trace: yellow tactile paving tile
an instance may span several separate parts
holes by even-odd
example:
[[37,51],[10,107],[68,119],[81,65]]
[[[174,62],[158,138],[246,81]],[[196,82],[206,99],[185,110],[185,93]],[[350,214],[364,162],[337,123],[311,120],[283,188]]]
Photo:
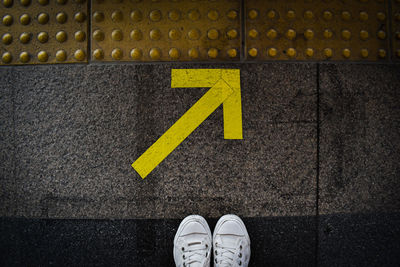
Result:
[[25,64],[63,63],[80,62],[87,62],[87,4],[86,0],[2,0],[0,3],[0,36],[1,40],[0,51],[1,58],[0,65]]
[[400,0],[392,0],[392,5],[391,3],[392,11],[392,45],[393,49],[392,58],[395,60],[400,60]]
[[342,60],[346,61],[353,60],[367,60],[371,61],[388,60],[389,54],[388,25],[388,3],[383,0],[300,0],[296,1],[290,0],[246,0],[245,4],[246,60]]
[[92,60],[97,61],[190,61],[239,60],[241,44],[240,14],[241,0],[235,0],[131,0],[92,0],[92,27],[91,31],[92,37]]

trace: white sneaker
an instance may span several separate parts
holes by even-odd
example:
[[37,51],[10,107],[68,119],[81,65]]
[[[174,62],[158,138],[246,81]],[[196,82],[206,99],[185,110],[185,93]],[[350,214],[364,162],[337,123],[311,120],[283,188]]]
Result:
[[250,259],[250,238],[243,222],[237,215],[224,215],[218,221],[213,234],[214,266],[217,267],[247,267]]
[[210,267],[211,247],[211,238],[212,238],[210,229],[206,221],[202,216],[196,215],[190,215],[181,222],[174,239],[174,247],[173,251],[175,263],[177,267]]

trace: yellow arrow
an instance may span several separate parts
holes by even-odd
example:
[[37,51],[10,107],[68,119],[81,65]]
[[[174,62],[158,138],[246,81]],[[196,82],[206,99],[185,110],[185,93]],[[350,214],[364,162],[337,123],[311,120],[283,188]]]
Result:
[[189,70],[183,69],[173,69],[171,73],[171,88],[184,87],[211,87],[209,91],[203,96],[174,124],[148,149],[131,165],[143,179],[163,160],[184,140],[219,106],[223,103],[224,115],[224,135],[225,139],[242,139],[242,124],[241,107],[240,84],[240,70],[202,69]]

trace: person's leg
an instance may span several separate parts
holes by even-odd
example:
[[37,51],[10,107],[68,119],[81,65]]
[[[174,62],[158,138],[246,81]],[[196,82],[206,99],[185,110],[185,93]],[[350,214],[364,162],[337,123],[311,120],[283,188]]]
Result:
[[250,259],[250,238],[243,222],[237,215],[224,215],[218,221],[213,234],[214,267],[229,266],[236,267],[248,266]]
[[205,219],[198,215],[190,215],[181,222],[174,239],[174,246],[173,251],[175,263],[177,267],[209,267],[211,254],[212,238],[210,229]]

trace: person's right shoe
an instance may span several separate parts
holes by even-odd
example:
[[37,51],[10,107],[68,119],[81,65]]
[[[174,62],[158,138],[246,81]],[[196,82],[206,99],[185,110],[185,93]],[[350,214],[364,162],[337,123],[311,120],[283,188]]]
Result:
[[237,215],[224,215],[219,220],[216,225],[213,236],[214,267],[247,267],[250,260],[250,238],[243,222]]

